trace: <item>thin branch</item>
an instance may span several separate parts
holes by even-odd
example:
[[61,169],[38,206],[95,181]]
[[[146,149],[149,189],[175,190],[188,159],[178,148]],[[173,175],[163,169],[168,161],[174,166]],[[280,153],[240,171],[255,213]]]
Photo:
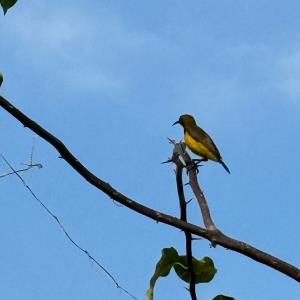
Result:
[[42,168],[42,165],[39,163],[35,164],[30,164],[26,166],[28,167],[21,169],[20,169],[2,174],[1,173],[0,178],[2,178],[12,175],[16,173],[19,173],[28,171],[32,168],[34,167],[41,168]]
[[22,165],[26,166],[26,168],[15,170],[11,172],[6,172],[8,173],[2,174],[1,173],[0,178],[3,178],[12,175],[16,173],[19,173],[28,171],[32,168],[37,167],[39,169],[41,169],[43,167],[41,163],[33,163],[33,158],[34,146],[34,142],[33,140],[32,148],[30,154],[30,158],[29,163],[22,163]]
[[[124,288],[121,286],[119,284],[112,274],[102,265],[101,265],[99,261],[90,254],[89,251],[83,248],[79,245],[65,228],[59,218],[48,208],[44,202],[40,200],[29,186],[17,171],[13,167],[8,161],[1,153],[0,155],[3,160],[12,171],[12,174],[15,174],[20,180],[29,192],[34,198],[43,208],[57,223],[69,241],[78,249],[83,253],[93,262],[101,269],[106,273],[109,278],[113,281],[116,287],[124,292],[132,298],[136,300],[139,300]],[[32,155],[31,158],[32,160]]]
[[211,217],[210,211],[203,193],[198,183],[197,176],[198,169],[197,168],[197,164],[193,162],[187,151],[185,151],[186,146],[185,143],[181,142],[179,143],[175,143],[174,146],[174,152],[175,150],[178,156],[183,158],[184,164],[185,164],[188,171],[189,177],[189,183],[195,195],[199,205],[201,211],[204,224],[206,229],[211,230],[217,230],[217,229]]
[[30,156],[30,164],[32,164],[33,160],[33,156],[35,148],[35,139],[34,137],[32,144],[32,146]]
[[190,168],[189,173],[189,179],[190,185],[198,201],[202,213],[203,219],[205,226],[208,230],[217,230],[217,228],[214,223],[212,219],[208,205],[205,197],[198,183],[197,174],[197,168],[195,164],[194,165],[194,166]]
[[[184,231],[185,235],[186,245],[186,252],[188,269],[190,277],[189,280],[189,289],[190,295],[192,300],[197,300],[196,289],[195,274],[193,268],[192,242],[192,235],[189,231]],[[181,220],[187,222],[187,201],[186,203],[184,192],[182,178],[182,173],[184,165],[183,164],[179,159],[179,158],[175,160],[176,168],[176,178],[177,190],[179,198]]]
[[268,266],[300,282],[300,270],[296,267],[256,248],[248,244],[231,238],[218,231],[210,231],[193,224],[187,223],[179,219],[155,210],[140,204],[132,199],[127,197],[112,187],[109,183],[105,182],[93,174],[85,167],[72,154],[60,140],[29,118],[4,98],[0,95],[0,104],[3,108],[24,125],[51,144],[70,165],[84,178],[90,183],[116,201],[131,209],[156,221],[164,223],[182,230],[187,230],[193,234],[200,236],[208,240],[214,244],[223,246],[225,248],[233,250]]

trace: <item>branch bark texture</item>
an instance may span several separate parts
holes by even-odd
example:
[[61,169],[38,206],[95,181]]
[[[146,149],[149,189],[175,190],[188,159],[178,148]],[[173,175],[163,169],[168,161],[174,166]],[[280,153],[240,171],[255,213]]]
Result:
[[202,214],[204,224],[206,228],[206,229],[211,230],[217,230],[217,229],[212,219],[208,205],[203,193],[198,183],[197,175],[197,171],[196,167],[192,167],[189,172],[189,182],[194,194],[196,197],[198,201]]

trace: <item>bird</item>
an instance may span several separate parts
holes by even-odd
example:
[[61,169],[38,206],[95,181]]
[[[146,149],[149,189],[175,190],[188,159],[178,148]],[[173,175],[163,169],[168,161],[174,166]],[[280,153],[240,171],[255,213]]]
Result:
[[175,122],[172,126],[179,124],[183,127],[184,131],[184,139],[186,144],[191,151],[198,156],[202,157],[201,161],[205,161],[210,160],[220,163],[230,175],[230,170],[224,162],[219,151],[217,147],[209,135],[202,129],[198,126],[193,116],[186,114],[180,116],[179,120]]

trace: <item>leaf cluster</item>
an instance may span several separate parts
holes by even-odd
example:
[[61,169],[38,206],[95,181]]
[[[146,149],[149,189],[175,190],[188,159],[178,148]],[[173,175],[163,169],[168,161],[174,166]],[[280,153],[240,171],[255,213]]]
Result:
[[[176,273],[179,278],[187,283],[191,282],[190,281],[190,274],[187,261],[187,255],[179,255],[177,251],[173,246],[169,248],[164,248],[162,251],[162,255],[159,261],[157,262],[155,271],[150,281],[150,286],[146,293],[148,300],[154,300],[154,287],[159,277],[167,277],[173,267]],[[193,271],[195,275],[195,284],[203,283],[207,283],[211,281],[214,277],[217,271],[211,258],[206,256],[200,260],[192,256],[192,263]],[[222,295],[219,295],[212,299],[215,300],[234,300],[234,298]]]

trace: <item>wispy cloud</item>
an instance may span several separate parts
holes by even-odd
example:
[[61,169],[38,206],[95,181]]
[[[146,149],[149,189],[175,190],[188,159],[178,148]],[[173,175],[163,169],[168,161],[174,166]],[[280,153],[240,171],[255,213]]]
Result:
[[133,28],[118,16],[106,11],[100,14],[89,14],[84,10],[61,9],[58,13],[53,11],[45,13],[40,7],[29,7],[10,18],[2,30],[8,32],[10,48],[14,50],[11,53],[15,60],[30,64],[30,67],[49,74],[55,74],[54,79],[60,84],[67,87],[85,90],[96,90],[106,93],[112,93],[125,89],[128,77],[121,72],[122,64],[128,65],[133,57],[142,57],[146,53],[160,51],[164,42],[152,33]]

